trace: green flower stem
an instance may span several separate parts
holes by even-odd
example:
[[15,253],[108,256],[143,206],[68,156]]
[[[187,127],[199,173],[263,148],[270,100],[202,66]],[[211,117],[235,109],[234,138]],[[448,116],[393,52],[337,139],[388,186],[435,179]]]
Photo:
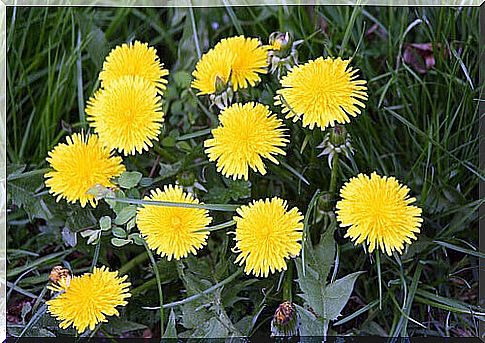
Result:
[[294,261],[290,260],[288,264],[288,268],[285,274],[285,277],[283,285],[283,301],[287,301],[292,302],[292,289],[293,275]]
[[378,281],[379,297],[379,309],[382,310],[382,284],[381,269],[380,256],[379,249],[376,249],[376,261],[378,277]]
[[155,144],[153,146],[153,150],[165,160],[171,163],[174,163],[178,160],[174,156],[161,147]]
[[336,196],[337,179],[338,169],[339,154],[335,153],[333,156],[332,163],[331,177],[329,189],[330,196],[332,197],[332,200],[335,200]]
[[95,267],[96,267],[99,257],[101,244],[101,234],[96,245],[94,254],[90,270],[93,272]]
[[196,231],[197,232],[202,232],[209,231],[209,232],[221,230],[232,226],[236,224],[236,222],[235,220],[231,220],[226,222],[212,226],[207,227]]
[[119,275],[123,275],[126,274],[132,269],[142,263],[147,259],[150,257],[148,255],[145,251],[140,254],[134,258],[130,260],[119,269]]
[[223,211],[232,212],[236,210],[240,205],[222,204],[199,204],[187,203],[173,202],[163,201],[145,200],[128,198],[106,197],[104,199],[118,202],[125,203],[140,205],[164,206],[169,207],[195,208],[217,211]]
[[159,271],[154,257],[151,251],[145,241],[143,241],[146,250],[152,264],[152,265],[155,275],[157,283],[158,293],[159,291],[160,315],[160,328],[161,336],[163,335],[164,331],[164,320],[163,293],[161,281]]
[[[235,279],[242,273],[242,269],[240,269],[222,281],[212,286],[201,292],[179,301],[177,301],[167,304],[161,306],[166,309],[186,304],[195,300],[214,291],[219,288],[231,282]],[[144,309],[151,310],[155,310],[161,307],[143,307]]]

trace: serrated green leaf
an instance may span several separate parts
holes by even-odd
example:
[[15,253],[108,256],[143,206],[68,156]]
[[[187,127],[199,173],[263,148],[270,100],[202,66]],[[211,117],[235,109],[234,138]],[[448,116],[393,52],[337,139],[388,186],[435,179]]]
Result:
[[118,183],[120,187],[127,189],[130,189],[136,186],[140,181],[142,177],[141,173],[136,171],[130,172],[124,171],[126,172],[122,173],[118,179]]
[[192,81],[192,77],[188,72],[181,70],[173,74],[173,78],[176,85],[180,88],[189,88]]
[[129,205],[129,206],[124,207],[117,215],[115,219],[115,224],[118,225],[123,225],[136,215],[137,206],[133,205]]
[[336,249],[335,246],[334,234],[335,226],[333,225],[323,233],[321,238],[319,244],[314,247],[313,251],[314,263],[315,263],[314,268],[319,274],[319,279],[325,283],[328,275],[332,266],[334,262]]
[[182,166],[182,162],[178,161],[177,163],[171,164],[159,163],[160,169],[159,174],[162,180],[176,175],[180,170]]
[[307,336],[311,336],[322,337],[326,335],[326,325],[328,328],[328,321],[323,321],[318,318],[312,313],[308,310],[296,304],[295,305],[299,316],[300,324],[299,331],[299,335],[303,337]]
[[43,176],[40,174],[36,174],[29,177],[25,177],[8,182],[7,192],[9,196],[9,200],[11,203],[23,208],[26,212],[30,219],[39,218],[46,220],[50,219],[52,215],[51,212],[41,197],[35,197],[35,191],[41,187],[43,180]]

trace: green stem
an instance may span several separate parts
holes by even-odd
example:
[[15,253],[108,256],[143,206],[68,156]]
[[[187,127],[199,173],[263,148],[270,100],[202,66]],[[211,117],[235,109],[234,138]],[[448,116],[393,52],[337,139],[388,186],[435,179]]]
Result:
[[381,269],[380,256],[379,249],[376,249],[376,260],[378,276],[378,280],[379,298],[379,309],[382,310],[382,284]]
[[195,232],[203,232],[208,231],[210,232],[219,230],[227,228],[232,226],[237,223],[236,222],[235,220],[231,220],[226,222],[212,226],[201,229]]
[[149,257],[147,253],[145,252],[144,252],[132,259],[122,266],[119,270],[119,275],[123,275],[128,273],[129,271],[143,262]]
[[329,189],[330,196],[331,196],[333,201],[336,197],[336,191],[337,181],[338,167],[339,155],[340,154],[336,153],[333,155],[332,164],[331,177]]
[[186,203],[176,202],[162,201],[146,200],[127,198],[108,197],[104,197],[104,199],[124,203],[140,205],[161,206],[170,207],[193,208],[210,210],[217,211],[226,211],[231,212],[236,210],[240,205],[224,204],[204,204]]
[[[214,291],[219,288],[229,283],[239,276],[242,272],[242,270],[240,269],[227,278],[220,282],[216,284],[201,292],[191,296],[185,299],[167,304],[161,306],[164,308],[170,308],[186,304],[195,300]],[[143,307],[144,309],[153,310],[159,309],[159,307]]]
[[99,237],[96,245],[94,254],[90,270],[93,271],[97,264],[99,258],[101,243],[101,237]]
[[164,332],[164,324],[163,297],[163,293],[160,276],[158,268],[154,257],[151,251],[145,241],[143,241],[146,250],[152,264],[153,269],[155,274],[159,294],[160,312],[160,330],[162,336]]
[[293,272],[293,268],[294,264],[292,260],[288,262],[288,268],[285,275],[285,279],[283,285],[283,301],[287,301],[292,302],[292,292]]

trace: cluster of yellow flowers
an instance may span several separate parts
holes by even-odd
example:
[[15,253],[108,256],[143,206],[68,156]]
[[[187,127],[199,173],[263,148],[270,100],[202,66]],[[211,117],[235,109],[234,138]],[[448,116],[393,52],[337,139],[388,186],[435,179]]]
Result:
[[[102,86],[87,103],[88,121],[94,132],[88,136],[76,133],[51,151],[47,160],[52,168],[46,175],[46,185],[58,200],[65,198],[69,202],[79,201],[83,207],[88,203],[96,207],[96,198],[87,192],[95,186],[113,187],[112,179],[125,172],[121,157],[111,155],[115,150],[124,155],[140,153],[149,149],[158,138],[164,118],[162,99],[168,73],[160,62],[153,47],[136,42],[116,47],[107,57],[99,77]],[[349,66],[350,61],[339,58],[320,57],[304,64],[292,66],[280,80],[281,88],[277,90],[274,105],[280,106],[286,118],[302,122],[304,127],[325,129],[330,126],[347,123],[361,112],[367,97],[366,82],[357,77],[358,70]],[[342,187],[336,213],[341,226],[348,227],[347,234],[357,244],[367,242],[370,253],[377,247],[389,254],[396,250],[401,252],[405,243],[410,243],[421,226],[421,208],[409,205],[416,200],[408,196],[409,190],[392,177],[382,177],[374,173],[370,176],[361,174],[350,180]],[[269,106],[256,102],[227,104],[227,96],[218,117],[219,123],[204,144],[208,158],[216,163],[218,172],[234,179],[248,179],[250,170],[265,175],[265,159],[277,164],[276,155],[284,155],[290,137],[281,118],[271,112]],[[258,276],[264,276],[287,269],[286,260],[299,255],[303,236],[303,216],[297,208],[289,209],[285,200],[275,197],[264,200],[256,200],[237,209],[234,252],[238,253],[236,263],[245,264],[244,272]],[[177,185],[167,185],[162,189],[155,189],[143,200],[175,202],[187,207],[169,207],[144,204],[137,209],[136,223],[149,248],[170,260],[184,258],[206,245],[212,220],[208,210],[196,206],[200,201]],[[193,73],[192,87],[198,90],[198,95],[218,96],[258,85],[263,74],[268,73],[271,55],[282,49],[282,44],[263,45],[258,39],[239,36],[224,39],[202,56]],[[118,313],[115,307],[126,304],[128,284],[115,273],[103,268],[73,279],[62,289],[62,293],[48,303],[50,312],[62,321],[61,327],[72,325],[80,332],[111,315]]]

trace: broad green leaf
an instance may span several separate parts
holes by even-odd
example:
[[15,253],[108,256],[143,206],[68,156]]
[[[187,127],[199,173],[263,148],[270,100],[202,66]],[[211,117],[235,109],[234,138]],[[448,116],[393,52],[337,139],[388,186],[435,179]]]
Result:
[[111,218],[108,216],[104,216],[100,218],[99,222],[101,230],[105,231],[110,229],[111,227]]
[[106,328],[107,332],[113,335],[120,336],[121,334],[133,331],[143,330],[147,328],[147,326],[142,324],[122,319],[117,317],[113,317],[103,326]]
[[137,206],[133,205],[129,205],[121,210],[117,215],[115,219],[115,224],[118,225],[123,225],[136,215]]
[[135,187],[140,181],[143,175],[139,172],[133,171],[135,172],[125,172],[118,178],[118,182],[119,186],[123,188],[128,189]]
[[111,241],[112,245],[118,247],[123,247],[125,245],[132,243],[132,241],[126,239],[116,238],[112,238]]
[[348,275],[330,284],[324,289],[323,298],[323,308],[322,317],[330,320],[334,320],[338,317],[350,298],[357,277],[363,273],[359,271]]
[[187,72],[183,70],[180,70],[173,74],[173,78],[175,82],[176,85],[180,88],[188,88],[190,85],[192,80],[192,76]]
[[165,179],[174,176],[180,171],[183,162],[179,161],[173,164],[169,164],[159,163],[160,169],[159,174],[162,179]]
[[315,336],[320,337],[325,336],[326,332],[325,326],[329,327],[328,326],[328,322],[323,322],[312,313],[308,310],[300,306],[295,304],[299,318],[300,322],[299,333],[300,336]]
[[123,228],[117,227],[116,226],[112,228],[112,232],[115,237],[121,238],[125,238],[127,237],[127,233],[126,232]]

